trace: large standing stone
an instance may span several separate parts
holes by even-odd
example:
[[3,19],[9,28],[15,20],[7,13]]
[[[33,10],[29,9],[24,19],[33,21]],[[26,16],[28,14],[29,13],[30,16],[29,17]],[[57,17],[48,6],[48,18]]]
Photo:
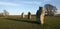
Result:
[[23,12],[21,16],[23,20],[24,16],[25,18],[24,12]]
[[39,10],[37,10],[36,15],[36,19],[38,23],[44,24],[44,11],[43,7],[39,7]]
[[32,13],[28,12],[28,19],[31,19],[31,14]]

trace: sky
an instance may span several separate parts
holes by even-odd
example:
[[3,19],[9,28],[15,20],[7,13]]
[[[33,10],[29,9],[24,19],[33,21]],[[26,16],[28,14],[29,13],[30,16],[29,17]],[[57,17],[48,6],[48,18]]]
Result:
[[31,14],[36,14],[36,12],[39,8],[39,6],[45,7],[43,6],[46,4],[51,4],[55,6],[56,6],[57,10],[58,8],[57,13],[60,14],[60,0],[0,0],[0,13],[4,11],[2,10],[7,10],[10,14],[11,15],[21,15],[22,12],[24,12],[24,14],[28,14],[28,12],[31,12]]

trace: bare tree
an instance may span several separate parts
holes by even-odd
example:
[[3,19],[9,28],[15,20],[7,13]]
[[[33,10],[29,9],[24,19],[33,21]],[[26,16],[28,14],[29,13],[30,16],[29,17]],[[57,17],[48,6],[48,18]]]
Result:
[[9,11],[8,13],[5,9],[3,13],[4,16],[8,16],[9,15]]

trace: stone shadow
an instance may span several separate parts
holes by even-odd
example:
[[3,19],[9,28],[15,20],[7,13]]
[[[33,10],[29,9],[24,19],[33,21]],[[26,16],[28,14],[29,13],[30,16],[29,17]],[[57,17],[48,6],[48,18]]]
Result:
[[20,20],[12,18],[3,18],[6,19],[15,21],[24,22],[35,24],[40,24],[40,23],[36,21],[32,21],[28,19],[26,20],[20,19]]

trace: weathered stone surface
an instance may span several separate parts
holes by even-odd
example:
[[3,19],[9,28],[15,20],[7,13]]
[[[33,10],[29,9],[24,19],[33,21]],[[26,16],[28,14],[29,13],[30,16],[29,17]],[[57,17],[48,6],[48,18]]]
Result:
[[31,19],[31,14],[32,13],[28,12],[28,19]]
[[44,11],[43,7],[39,7],[39,10],[37,10],[36,15],[36,21],[39,23],[44,24]]
[[21,16],[23,20],[24,17],[25,19],[24,11]]

